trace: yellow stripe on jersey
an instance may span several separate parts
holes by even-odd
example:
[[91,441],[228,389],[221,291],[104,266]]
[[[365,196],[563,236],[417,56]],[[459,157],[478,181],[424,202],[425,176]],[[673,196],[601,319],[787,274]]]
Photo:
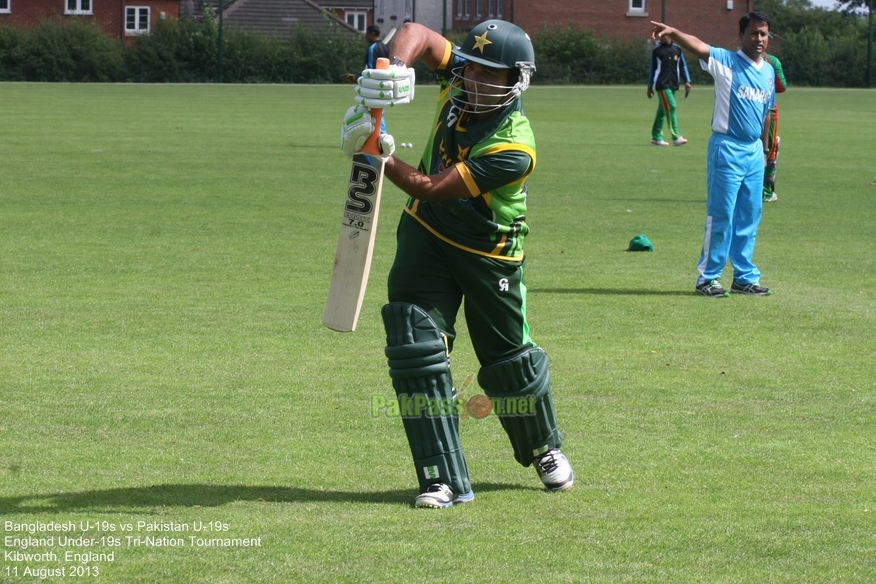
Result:
[[450,62],[452,55],[452,51],[453,45],[449,40],[445,39],[445,47],[443,56],[440,63],[437,68],[439,70],[444,70]]
[[503,234],[498,245],[495,247],[493,252],[489,253],[464,246],[446,237],[437,231],[419,217],[409,208],[405,207],[404,211],[410,215],[432,234],[446,243],[461,250],[481,256],[503,261],[514,262],[522,262],[525,256],[511,257],[499,255],[505,242],[507,236]]
[[[531,158],[531,162],[527,171],[520,179],[506,186],[522,184],[535,167],[535,151],[531,148],[527,146],[515,143],[516,144],[500,144],[487,149],[477,156],[481,156],[508,151],[514,151],[526,153]],[[472,197],[476,197],[482,194],[485,194],[485,202],[489,205],[490,200],[489,193],[483,193],[471,173],[464,161],[456,164],[456,168],[467,187]]]
[[536,154],[534,149],[528,146],[518,143],[511,144],[499,144],[490,147],[477,155],[482,156],[511,150],[523,152],[530,156],[531,162],[529,169],[524,176],[528,175],[533,171],[536,164]]
[[479,188],[470,171],[464,162],[458,162],[455,166],[460,175],[467,187],[472,197],[478,197],[481,193],[480,188]]
[[507,241],[507,234],[503,234],[499,240],[494,248],[493,254],[499,254],[504,247]]

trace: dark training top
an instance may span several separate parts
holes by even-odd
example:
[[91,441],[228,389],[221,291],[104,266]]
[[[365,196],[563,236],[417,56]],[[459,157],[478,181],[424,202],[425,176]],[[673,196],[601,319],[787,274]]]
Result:
[[681,47],[676,44],[667,45],[660,43],[652,50],[648,87],[658,91],[667,89],[678,90],[680,81],[684,83],[690,83],[690,77]]

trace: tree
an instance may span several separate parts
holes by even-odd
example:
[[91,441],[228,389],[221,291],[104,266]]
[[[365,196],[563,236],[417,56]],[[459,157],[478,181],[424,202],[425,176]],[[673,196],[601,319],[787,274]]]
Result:
[[856,13],[871,10],[872,8],[870,4],[872,0],[837,0],[836,4],[838,10],[848,13]]
[[874,0],[837,0],[837,8],[845,13],[854,14],[865,12],[869,14],[868,43],[867,72],[867,86],[872,88],[873,50],[873,20]]

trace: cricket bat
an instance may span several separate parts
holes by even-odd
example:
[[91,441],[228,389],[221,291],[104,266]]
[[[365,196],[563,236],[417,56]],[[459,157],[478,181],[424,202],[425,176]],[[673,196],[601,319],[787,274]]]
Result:
[[[371,109],[372,116],[375,120],[375,130],[366,141],[361,154],[354,155],[347,189],[335,258],[322,323],[330,329],[341,332],[351,332],[355,330],[365,293],[372,259],[384,174],[384,159],[380,158],[378,142],[383,111],[379,109]],[[375,66],[379,69],[389,69],[389,60],[380,57]]]

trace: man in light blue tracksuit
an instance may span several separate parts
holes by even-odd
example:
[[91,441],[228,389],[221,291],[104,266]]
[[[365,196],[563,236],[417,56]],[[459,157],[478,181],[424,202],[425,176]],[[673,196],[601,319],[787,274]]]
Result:
[[761,217],[764,166],[769,127],[768,112],[775,103],[775,71],[764,57],[768,45],[770,25],[767,15],[759,12],[749,12],[739,22],[741,49],[734,53],[723,49],[711,47],[699,39],[661,23],[654,22],[654,39],[666,34],[685,49],[700,57],[701,67],[715,78],[715,104],[707,156],[707,215],[703,248],[698,266],[697,293],[712,299],[729,296],[719,280],[729,258],[734,270],[731,292],[760,296],[770,295],[770,289],[760,286],[760,272],[752,260],[757,230]]

